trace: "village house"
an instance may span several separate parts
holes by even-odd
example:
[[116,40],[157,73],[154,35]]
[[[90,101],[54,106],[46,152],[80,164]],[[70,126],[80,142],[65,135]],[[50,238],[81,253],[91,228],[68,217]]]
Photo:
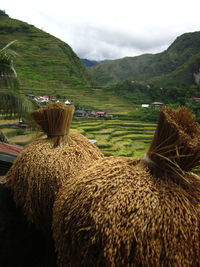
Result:
[[97,115],[95,111],[91,110],[85,110],[88,112],[89,116],[89,117],[93,117],[93,118],[97,117]]
[[142,104],[141,107],[143,108],[147,108],[151,105],[147,104]]
[[66,105],[71,105],[71,102],[68,100],[67,100],[63,103]]
[[34,99],[35,97],[35,95],[33,94],[26,94],[27,97],[31,99]]
[[88,117],[88,112],[84,109],[79,109],[75,111],[74,115],[77,117]]
[[97,117],[101,118],[105,118],[106,116],[106,112],[96,112],[97,116]]
[[56,99],[56,96],[49,96],[49,100],[52,101],[54,101],[55,103]]
[[49,100],[49,96],[38,96],[40,97],[35,97],[34,99],[38,104],[43,105],[49,103],[50,99]]
[[165,105],[163,104],[165,103],[159,102],[154,102],[149,105],[154,108],[159,108]]
[[192,98],[191,97],[190,102],[200,102],[200,98]]

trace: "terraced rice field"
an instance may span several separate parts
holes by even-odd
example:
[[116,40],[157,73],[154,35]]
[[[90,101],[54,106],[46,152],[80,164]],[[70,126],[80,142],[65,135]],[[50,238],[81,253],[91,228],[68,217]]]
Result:
[[[148,148],[153,136],[155,130],[156,124],[139,122],[119,120],[114,120],[80,119],[74,118],[71,128],[71,132],[77,133],[81,133],[89,139],[97,140],[95,144],[101,149],[105,156],[110,156],[115,155],[135,157],[142,157],[145,153]],[[35,132],[26,131],[21,133],[19,129],[8,128],[8,126],[11,121],[1,121],[0,125],[2,130],[8,137],[10,142],[16,144],[20,145],[24,145],[29,143],[37,136]],[[2,125],[5,124],[5,127]]]
[[72,126],[72,131],[78,132],[83,134],[89,139],[94,139],[97,141],[96,144],[102,151],[106,156],[117,155],[135,157],[139,157],[143,156],[148,148],[153,136],[155,130],[156,124],[139,122],[130,121],[112,120],[74,120]]

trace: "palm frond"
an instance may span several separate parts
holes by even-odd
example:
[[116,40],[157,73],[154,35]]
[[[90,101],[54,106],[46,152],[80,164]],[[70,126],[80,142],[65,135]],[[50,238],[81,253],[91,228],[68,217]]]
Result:
[[[14,43],[18,41],[16,40],[14,40],[10,42],[5,46],[1,49],[0,48],[0,53],[1,53],[6,50],[9,48],[7,47],[9,47]],[[15,53],[17,54],[16,51]]]
[[18,54],[14,51],[8,48],[12,45],[12,44],[16,42],[16,41],[17,40],[13,41],[8,44],[0,50],[0,86],[1,90],[5,88],[17,89],[19,88],[19,84],[16,71],[15,70],[13,64],[13,60]]
[[19,94],[15,92],[7,91],[8,92],[2,91],[4,92],[0,92],[0,111],[2,115],[6,115],[13,116],[17,115],[20,117],[27,117],[29,112],[36,108],[35,103],[31,101],[22,95]]

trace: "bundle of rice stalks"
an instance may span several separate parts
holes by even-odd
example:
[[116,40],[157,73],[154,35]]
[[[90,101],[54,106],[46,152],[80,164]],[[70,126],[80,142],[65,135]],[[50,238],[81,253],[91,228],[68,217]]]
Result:
[[[136,159],[121,157],[113,157],[100,159],[87,169],[80,173],[75,181],[68,180],[60,191],[54,204],[53,217],[53,235],[58,256],[58,263],[59,267],[74,266],[200,266],[200,177],[188,171],[193,167],[199,165],[200,151],[200,131],[192,116],[184,107],[176,111],[169,109],[161,110],[158,126],[151,146],[145,159]],[[172,137],[176,132],[176,138]],[[175,166],[174,171],[171,165]]]
[[147,151],[146,159],[152,169],[154,165],[157,172],[159,168],[161,171],[176,173],[180,179],[185,179],[184,174],[185,171],[191,171],[195,167],[199,166],[200,160],[200,152],[199,148],[200,140],[200,131],[199,126],[197,122],[195,122],[195,116],[188,111],[186,107],[182,107],[176,110],[173,110],[169,108],[164,108],[160,113],[158,124],[155,134],[148,152]]
[[88,164],[103,156],[99,149],[88,141],[85,137],[79,134],[70,134],[69,129],[74,109],[73,106],[66,106],[61,103],[54,103],[32,112],[32,115],[41,128],[46,134],[48,138],[41,138],[26,146],[18,156],[12,167],[7,174],[5,178],[6,186],[11,189],[15,201],[17,205],[21,206],[24,213],[29,220],[34,223],[40,228],[47,229],[51,226],[52,212],[52,207],[55,196],[64,181],[73,177]]

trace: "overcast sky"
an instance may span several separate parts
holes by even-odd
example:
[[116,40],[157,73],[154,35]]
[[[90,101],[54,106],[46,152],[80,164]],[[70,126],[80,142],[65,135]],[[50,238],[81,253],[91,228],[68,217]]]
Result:
[[147,53],[156,53],[164,51],[179,35],[187,32],[200,31],[200,0],[99,0],[58,0],[54,1],[48,0],[3,0],[0,5],[0,9],[5,11],[11,17],[31,24],[59,38],[69,44],[79,57],[95,60],[112,59],[121,58],[127,56],[135,56]]

